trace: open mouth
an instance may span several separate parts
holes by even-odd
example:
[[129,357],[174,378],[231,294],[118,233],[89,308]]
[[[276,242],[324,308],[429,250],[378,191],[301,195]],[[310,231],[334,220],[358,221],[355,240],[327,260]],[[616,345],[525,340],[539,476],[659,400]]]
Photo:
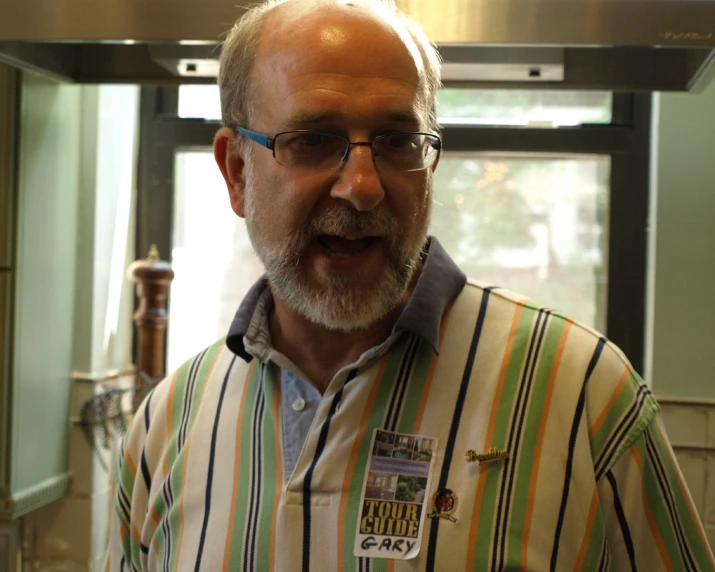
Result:
[[334,258],[348,258],[359,254],[370,248],[378,239],[378,237],[365,237],[353,239],[331,235],[318,235],[317,241],[328,255]]

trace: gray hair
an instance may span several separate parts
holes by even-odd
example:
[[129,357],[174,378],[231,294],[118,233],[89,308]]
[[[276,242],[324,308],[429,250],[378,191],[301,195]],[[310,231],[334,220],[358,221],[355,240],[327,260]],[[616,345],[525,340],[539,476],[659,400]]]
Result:
[[[288,0],[268,0],[251,8],[238,20],[229,32],[221,50],[218,82],[220,93],[223,126],[250,125],[251,108],[255,100],[251,80],[252,69],[267,16],[278,6]],[[399,32],[407,32],[407,36],[415,45],[421,57],[423,69],[420,79],[424,104],[426,108],[428,128],[439,133],[439,125],[437,119],[436,100],[437,92],[440,86],[440,58],[435,46],[431,43],[418,23],[398,9],[393,0],[361,0],[364,4],[371,8],[385,21],[393,26]]]

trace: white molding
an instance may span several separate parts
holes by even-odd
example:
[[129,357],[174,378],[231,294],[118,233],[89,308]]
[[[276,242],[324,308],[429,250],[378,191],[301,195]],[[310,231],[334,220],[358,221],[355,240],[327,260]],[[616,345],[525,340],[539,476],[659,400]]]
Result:
[[20,491],[14,494],[9,498],[0,498],[0,518],[7,519],[14,519],[24,515],[32,511],[64,497],[68,494],[71,488],[71,475],[68,473],[63,473]]
[[89,384],[97,384],[115,380],[125,377],[132,377],[137,375],[137,370],[132,366],[122,370],[116,369],[98,373],[93,373],[76,371],[72,372],[72,381],[76,383]]

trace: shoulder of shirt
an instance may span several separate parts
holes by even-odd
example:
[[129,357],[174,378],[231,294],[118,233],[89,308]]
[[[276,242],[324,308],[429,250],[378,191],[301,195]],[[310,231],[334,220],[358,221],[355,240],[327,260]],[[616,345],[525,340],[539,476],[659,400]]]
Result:
[[[184,395],[188,391],[196,395],[203,394],[203,386],[223,379],[231,363],[236,362],[245,363],[227,348],[225,336],[187,360],[153,387],[134,414],[134,418],[127,439],[129,445],[137,441],[142,442],[146,440],[148,433],[153,425],[159,425],[163,427],[159,433],[164,439],[167,435],[165,424],[169,403],[177,400],[184,401]],[[171,427],[178,426],[176,419],[172,419]]]
[[582,334],[584,342],[589,341],[596,345],[600,340],[604,340],[604,351],[626,368],[633,371],[631,363],[619,347],[599,332],[579,321],[568,316],[557,310],[548,307],[529,297],[502,287],[491,285],[487,283],[469,278],[461,294],[468,296],[474,296],[481,300],[484,291],[489,291],[491,297],[500,301],[504,306],[505,311],[513,310],[518,306],[536,311],[548,311],[552,319],[563,323],[570,322],[573,331]]
[[215,356],[215,354],[226,351],[229,351],[225,344],[227,338],[223,337],[194,355],[187,359],[178,367],[168,374],[153,388],[152,393],[157,393],[161,394],[166,392],[166,390],[172,383],[176,383],[179,379],[188,377],[191,373],[192,367],[200,365],[200,363],[208,355]]
[[[607,393],[621,382],[623,375],[628,374],[630,378],[628,384],[632,390],[625,393],[635,395],[639,388],[646,385],[621,349],[598,331],[556,310],[551,309],[524,295],[480,281],[469,279],[460,296],[473,297],[468,304],[478,310],[478,304],[483,298],[484,293],[488,291],[493,309],[501,308],[505,316],[511,317],[518,306],[535,311],[548,311],[552,324],[570,324],[569,338],[578,343],[571,345],[571,356],[574,349],[580,350],[584,359],[591,359],[597,348],[600,353],[594,375],[597,383],[591,383],[591,389],[603,391]],[[648,390],[650,406],[657,411],[659,406]]]
[[[568,348],[561,357],[560,368],[566,368],[577,373],[573,381],[584,387],[585,420],[588,427],[593,452],[596,457],[612,453],[611,464],[617,460],[625,451],[651,424],[660,407],[650,390],[620,348],[594,329],[557,311],[550,309],[527,297],[509,290],[470,279],[460,295],[470,298],[465,305],[471,309],[461,314],[477,312],[485,293],[489,292],[489,310],[503,313],[504,319],[511,320],[518,306],[536,311],[549,311],[551,325],[569,325],[568,335],[569,341]],[[532,335],[532,331],[527,330],[525,335]]]

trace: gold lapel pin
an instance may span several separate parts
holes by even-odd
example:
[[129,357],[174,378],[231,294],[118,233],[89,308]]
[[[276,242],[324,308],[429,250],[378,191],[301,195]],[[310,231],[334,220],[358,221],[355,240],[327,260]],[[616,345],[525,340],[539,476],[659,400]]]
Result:
[[478,453],[474,450],[466,450],[466,458],[467,462],[479,462],[480,465],[485,465],[496,462],[499,462],[509,457],[509,453],[505,450],[500,450],[492,447],[485,453]]

